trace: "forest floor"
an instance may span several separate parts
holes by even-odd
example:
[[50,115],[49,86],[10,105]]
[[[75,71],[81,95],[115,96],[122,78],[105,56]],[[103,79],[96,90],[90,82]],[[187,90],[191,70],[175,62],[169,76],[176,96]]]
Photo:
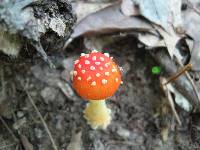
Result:
[[175,118],[160,86],[159,78],[163,72],[161,67],[161,74],[152,74],[151,67],[158,66],[143,45],[142,47],[134,37],[129,36],[125,38],[121,38],[112,44],[108,45],[104,48],[103,52],[109,52],[123,69],[123,83],[114,96],[108,99],[107,104],[112,109],[112,121],[106,130],[94,130],[89,127],[83,117],[83,111],[87,102],[76,95],[72,87],[70,77],[70,71],[73,67],[73,61],[79,56],[81,52],[86,52],[80,45],[78,40],[74,41],[71,47],[65,51],[53,52],[49,52],[50,59],[54,62],[56,68],[52,69],[36,55],[30,58],[23,57],[29,55],[27,51],[22,54],[20,58],[4,58],[0,65],[1,81],[1,99],[0,112],[1,116],[0,131],[0,149],[5,150],[21,150],[23,146],[27,150],[31,150],[32,145],[34,150],[53,150],[52,144],[46,129],[32,102],[33,101],[49,129],[56,146],[60,150],[66,150],[69,145],[75,144],[77,150],[81,149],[88,150],[188,150],[199,149],[198,138],[200,130],[195,126],[199,120],[196,115],[187,113],[177,106],[177,109],[182,123],[181,127],[177,122]]

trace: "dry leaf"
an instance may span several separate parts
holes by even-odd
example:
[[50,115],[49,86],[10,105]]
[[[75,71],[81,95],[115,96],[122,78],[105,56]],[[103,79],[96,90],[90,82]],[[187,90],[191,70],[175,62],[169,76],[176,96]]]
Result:
[[122,11],[124,15],[128,16],[132,16],[134,12],[132,11],[134,11],[133,7],[134,7],[133,1],[131,0],[122,0],[121,7],[121,11]]
[[33,150],[33,145],[29,142],[28,138],[24,135],[20,135],[20,139],[25,150]]
[[121,12],[120,8],[120,4],[114,4],[114,5],[107,7],[95,13],[91,14],[78,23],[74,29],[74,31],[70,39],[66,42],[65,47],[74,39],[79,36],[84,35],[100,34],[111,33],[115,32],[132,30],[137,31],[143,31],[143,32],[152,30],[152,26],[149,22],[144,19],[143,19],[136,17],[130,17],[126,16]]
[[[191,54],[191,62],[193,66],[192,69],[198,71],[200,71],[200,14],[198,14],[193,8],[189,8],[185,11],[183,11],[184,24],[184,28],[185,28],[187,34],[192,37],[194,41],[194,45]],[[195,4],[194,2],[193,4]]]
[[174,94],[174,99],[177,105],[179,105],[179,107],[180,107],[186,111],[189,112],[192,110],[192,106],[188,100],[189,99],[187,99],[178,91],[177,90],[170,82],[168,85],[167,83],[167,87],[170,92]]
[[[155,29],[158,30],[158,31],[160,35],[161,36],[155,34],[149,33],[139,33],[138,39],[143,43],[148,46],[151,47],[167,47],[167,49],[171,58],[173,58],[174,54],[177,58],[180,58],[177,52],[178,51],[176,47],[177,44],[182,37],[175,33],[171,26],[171,31],[169,30],[167,30],[171,32],[167,32],[160,27],[155,25]],[[160,36],[163,38],[162,40],[160,37]]]
[[109,6],[110,5],[112,4],[110,3],[90,3],[79,1],[81,2],[72,3],[72,6],[77,18],[77,22],[79,22],[88,15],[92,13],[97,12],[99,10]]
[[[141,35],[140,33],[139,38],[139,40],[149,46],[153,47],[157,47],[162,46],[167,47],[169,53],[172,58],[175,54],[176,46],[181,37],[178,36],[175,32],[173,27],[178,27],[182,25],[181,8],[181,1],[179,0],[170,0],[166,1],[160,0],[132,0],[134,3],[134,7],[130,8],[127,4],[125,9],[131,9],[125,11],[130,12],[132,11],[132,15],[138,16],[137,15],[141,15],[145,17],[149,20],[156,24],[155,27],[163,38],[163,40],[159,39],[161,38],[150,34],[146,34],[146,37]],[[126,1],[132,1],[130,0],[125,0],[125,2],[121,4],[124,8],[126,3],[129,3]],[[138,14],[138,10],[139,10],[139,14]],[[156,26],[159,25],[161,26]],[[164,28],[165,30],[162,29]]]
[[[168,26],[174,25],[172,26],[177,27],[182,25],[181,10],[181,0],[169,0],[165,1],[161,0],[133,0],[135,7],[132,8],[136,10],[131,11],[134,12],[136,12],[135,14],[133,13],[133,15],[138,15],[138,8],[139,10],[139,14],[145,17],[156,24],[161,25],[167,32],[168,30]],[[129,8],[128,6],[127,9]]]
[[170,27],[168,28],[168,32],[164,31],[161,27],[157,26],[155,26],[155,27],[161,35],[163,37],[165,46],[166,46],[170,56],[171,56],[172,59],[174,55],[176,50],[176,46],[178,42],[181,38],[181,37],[177,35],[174,31],[172,27]]
[[[181,38],[180,36],[176,34],[173,27],[178,27],[182,25],[181,8],[181,1],[179,0],[170,0],[166,1],[160,0],[148,0],[150,1],[142,0],[133,0],[135,4],[137,4],[138,5],[140,14],[142,15],[156,24],[161,25],[161,27],[156,25],[155,26],[155,27],[163,38],[164,42],[163,43],[157,42],[155,38],[153,39],[151,39],[152,44],[157,44],[159,45],[164,43],[164,44],[167,48],[170,56],[171,56],[172,59],[175,54],[176,48],[176,46],[178,42]],[[162,29],[164,28],[165,30]]]
[[151,48],[156,47],[161,47],[165,46],[165,43],[164,42],[158,35],[146,33],[139,33],[138,35],[138,39],[144,44],[149,47],[153,47]]
[[128,17],[123,15],[120,10],[120,5],[116,4],[117,5],[113,5],[101,10],[88,16],[83,20],[75,27],[74,32],[72,35],[73,38],[75,38],[81,35],[90,34],[94,32],[99,33],[107,33],[115,31],[125,30],[129,30],[131,29],[139,31],[148,31],[152,29],[152,26],[147,22],[146,21],[136,17]]
[[192,50],[191,59],[192,66],[192,70],[199,71],[200,71],[200,42],[195,41],[194,44],[194,49]]

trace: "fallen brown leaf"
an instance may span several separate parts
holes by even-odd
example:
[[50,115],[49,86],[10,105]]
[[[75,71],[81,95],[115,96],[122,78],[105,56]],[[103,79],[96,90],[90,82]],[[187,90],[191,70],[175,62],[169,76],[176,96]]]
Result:
[[182,37],[175,33],[172,27],[173,26],[169,26],[168,28],[168,32],[167,32],[160,27],[159,26],[155,26],[155,27],[163,38],[164,42],[165,47],[166,46],[170,56],[171,56],[172,59],[174,55],[176,50],[176,46],[179,41]]
[[173,26],[169,27],[168,32],[167,32],[160,27],[161,26],[154,25],[155,29],[157,30],[159,34],[151,33],[139,33],[138,35],[138,39],[143,43],[148,46],[152,48],[157,47],[166,47],[171,58],[173,58],[173,56],[175,56],[179,59],[180,58],[177,53],[178,49],[176,47],[178,43],[184,36],[185,35],[180,35],[174,32],[174,31],[172,27]]
[[[180,0],[169,0],[165,1],[161,0],[124,0],[122,4],[125,8],[126,5],[126,11],[122,11],[125,12],[129,12],[129,16],[131,15],[130,12],[132,12],[132,15],[141,15],[143,16],[154,23],[161,26],[167,31],[168,31],[168,26],[174,25],[172,26],[177,27],[181,25],[182,25],[181,8],[181,4],[182,4]],[[131,7],[129,6],[132,1],[134,7]]]
[[146,32],[152,30],[152,26],[147,20],[136,17],[130,17],[126,16],[122,13],[120,8],[120,4],[114,4],[114,5],[107,7],[89,15],[78,23],[75,27],[73,32],[70,38],[65,44],[64,48],[74,39],[78,37],[83,35],[86,36],[97,34],[113,33],[114,32],[126,31],[133,30],[131,31]]
[[84,18],[90,14],[95,12],[99,11],[99,10],[109,6],[109,5],[113,5],[110,3],[91,3],[79,1],[80,2],[72,3],[72,6],[77,18],[77,22],[79,22]]
[[[166,1],[160,0],[147,0],[149,1],[143,0],[123,0],[122,5],[121,3],[122,11],[123,13],[127,14],[127,11],[129,16],[132,15],[136,16],[141,15],[152,22],[153,25],[154,23],[155,28],[160,34],[162,36],[163,40],[159,37],[151,34],[146,34],[146,37],[141,35],[139,35],[139,40],[144,43],[148,46],[154,47],[158,47],[162,46],[167,47],[169,53],[172,59],[176,52],[177,51],[176,46],[178,42],[181,38],[180,36],[176,34],[176,30],[173,29],[177,28],[180,29],[182,25],[181,7],[181,3],[182,4],[180,0],[170,0]],[[133,7],[130,7],[131,3],[132,3]]]

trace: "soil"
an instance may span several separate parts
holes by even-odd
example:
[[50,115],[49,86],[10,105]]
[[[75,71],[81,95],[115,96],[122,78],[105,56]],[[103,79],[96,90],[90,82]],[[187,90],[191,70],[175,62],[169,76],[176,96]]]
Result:
[[[123,67],[123,83],[115,95],[108,99],[107,104],[112,110],[112,121],[106,130],[94,130],[89,127],[83,117],[83,111],[87,102],[81,99],[74,91],[72,87],[69,73],[73,66],[72,61],[79,56],[81,52],[85,52],[79,40],[74,41],[69,49],[65,51],[52,52],[49,54],[50,58],[54,63],[56,68],[52,69],[35,54],[29,58],[26,50],[19,58],[2,59],[0,66],[1,79],[0,114],[2,123],[0,123],[0,149],[7,150],[21,150],[25,148],[28,150],[33,146],[33,150],[53,150],[51,141],[38,114],[30,101],[33,100],[38,110],[41,114],[51,133],[58,150],[78,150],[80,149],[87,150],[181,150],[198,149],[198,136],[199,131],[198,126],[198,114],[191,114],[186,112],[177,106],[176,107],[182,122],[181,127],[177,122],[175,118],[160,86],[159,77],[165,74],[161,67],[161,74],[152,74],[151,70],[153,66],[158,66],[145,48],[135,38],[131,37],[121,38],[106,47],[101,51],[110,53],[118,64]],[[74,145],[76,149],[71,149]]]

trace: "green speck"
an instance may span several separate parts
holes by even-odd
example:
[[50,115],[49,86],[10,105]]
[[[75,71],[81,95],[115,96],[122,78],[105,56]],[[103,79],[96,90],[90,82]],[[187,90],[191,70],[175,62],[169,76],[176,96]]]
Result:
[[152,73],[155,74],[159,74],[161,72],[161,68],[157,66],[153,66],[155,67],[152,67]]

